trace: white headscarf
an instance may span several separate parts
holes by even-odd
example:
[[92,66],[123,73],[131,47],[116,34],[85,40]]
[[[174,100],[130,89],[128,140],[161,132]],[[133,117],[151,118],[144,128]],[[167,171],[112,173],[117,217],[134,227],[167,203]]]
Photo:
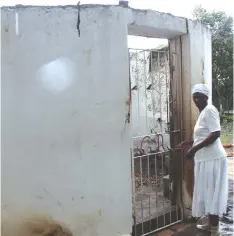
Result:
[[196,93],[200,93],[206,95],[208,98],[210,94],[210,90],[208,86],[204,84],[197,84],[193,87],[192,92],[192,94]]

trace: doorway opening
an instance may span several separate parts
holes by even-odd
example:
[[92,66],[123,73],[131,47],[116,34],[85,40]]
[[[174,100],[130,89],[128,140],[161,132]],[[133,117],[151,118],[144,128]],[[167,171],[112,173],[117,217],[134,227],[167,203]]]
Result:
[[[181,199],[182,167],[183,153],[175,148],[177,144],[181,141],[181,131],[180,126],[174,124],[174,117],[178,111],[175,107],[175,103],[181,101],[181,94],[176,90],[178,86],[174,86],[173,78],[177,78],[173,70],[173,65],[179,59],[175,53],[172,54],[167,40],[157,39],[149,39],[141,37],[130,36],[129,45],[129,69],[130,73],[131,107],[132,141],[132,177],[133,207],[133,235],[147,235],[177,223],[183,220],[183,208]],[[130,46],[134,44],[135,48]],[[181,166],[180,170],[177,166]],[[149,46],[149,48],[144,47]]]

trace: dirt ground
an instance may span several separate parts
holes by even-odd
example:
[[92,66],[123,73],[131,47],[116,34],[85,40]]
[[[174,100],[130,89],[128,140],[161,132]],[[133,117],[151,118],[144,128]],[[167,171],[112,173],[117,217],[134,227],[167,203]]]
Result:
[[[234,161],[233,157],[229,157],[228,159],[229,167],[229,190],[228,209],[227,214],[223,216],[220,220],[220,228],[221,236],[230,236],[234,235],[233,216],[233,197],[234,177]],[[163,231],[159,232],[151,236],[208,236],[211,234],[203,232],[202,232],[196,229],[196,224],[194,223],[182,223],[173,226]]]

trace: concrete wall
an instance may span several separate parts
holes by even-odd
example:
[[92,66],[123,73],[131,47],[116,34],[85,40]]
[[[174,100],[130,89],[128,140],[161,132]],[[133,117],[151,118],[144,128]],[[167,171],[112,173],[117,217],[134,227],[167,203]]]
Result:
[[[181,76],[182,76],[183,98],[183,125],[185,130],[184,137],[185,140],[189,140],[192,139],[193,133],[193,128],[199,114],[197,109],[192,100],[191,90],[194,85],[198,83],[206,83],[209,87],[212,92],[212,51],[211,31],[200,23],[199,22],[195,22],[188,20],[188,34],[181,36],[182,67],[182,71]],[[185,160],[185,167],[184,192],[184,203],[186,207],[191,207],[191,201],[193,190],[193,161]],[[212,99],[211,95],[209,102],[211,103]]]
[[[2,188],[2,215],[11,220],[16,211],[21,214],[40,213],[53,216],[57,220],[68,224],[74,235],[84,236],[97,235],[105,236],[118,235],[131,232],[132,224],[131,180],[130,148],[131,144],[131,134],[129,125],[125,122],[128,111],[129,81],[127,34],[171,38],[187,33],[186,20],[162,13],[147,11],[141,11],[112,6],[83,6],[79,7],[67,6],[65,7],[28,7],[2,8],[1,34],[2,38]],[[207,44],[209,49],[209,33],[204,38],[204,43],[198,43],[203,32],[190,26],[191,32],[185,39],[189,44],[181,44],[189,58],[187,80],[195,82],[198,74],[202,79],[200,61],[206,53],[203,45]],[[203,72],[208,78],[210,65]],[[209,55],[203,63],[208,63],[210,59]],[[196,49],[193,44],[203,46]]]
[[80,24],[81,30],[79,38],[76,27],[78,10],[73,7],[63,7],[50,8],[28,7],[30,8],[2,9],[2,62],[2,196],[3,216],[11,221],[16,211],[22,218],[28,214],[40,213],[53,216],[57,220],[67,224],[75,235],[84,236],[97,235],[106,236],[130,233],[132,228],[131,167],[130,155],[131,139],[129,125],[125,123],[128,107],[126,103],[129,93],[129,78],[127,36],[127,26],[122,8],[82,8],[80,15]]
[[186,20],[185,18],[180,17],[176,17],[170,14],[149,10],[127,9],[126,10],[126,14],[128,17],[128,31],[129,35],[131,35],[147,37],[162,38],[171,39],[177,36],[182,35],[187,33]]
[[[187,45],[188,48],[190,68],[190,79],[191,83],[189,83],[190,87],[190,97],[191,99],[191,90],[194,85],[198,83],[206,83],[209,87],[212,92],[212,64],[211,41],[211,31],[198,22],[188,21],[188,25],[189,35],[187,36],[182,36],[182,42],[189,36],[189,45]],[[193,102],[191,102],[192,109],[191,110],[192,121],[191,126],[193,130],[195,123],[197,118],[198,112]],[[184,53],[187,53],[186,47],[184,44]],[[212,98],[211,100],[211,96],[209,101],[211,104]],[[189,96],[187,92],[185,96]]]

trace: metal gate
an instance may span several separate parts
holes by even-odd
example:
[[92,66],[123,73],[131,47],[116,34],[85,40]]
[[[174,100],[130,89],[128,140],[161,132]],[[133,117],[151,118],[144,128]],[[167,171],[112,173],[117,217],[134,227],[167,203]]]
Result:
[[174,114],[179,112],[176,105],[181,101],[180,92],[171,92],[177,87],[172,82],[176,59],[176,54],[169,53],[167,46],[163,49],[159,50],[149,50],[129,49],[130,70],[131,92],[131,117],[133,138],[132,159],[133,212],[133,235],[147,235],[179,222],[183,219],[183,208],[181,202],[182,162],[183,153],[174,148],[181,140],[181,129],[179,120],[175,126]]

